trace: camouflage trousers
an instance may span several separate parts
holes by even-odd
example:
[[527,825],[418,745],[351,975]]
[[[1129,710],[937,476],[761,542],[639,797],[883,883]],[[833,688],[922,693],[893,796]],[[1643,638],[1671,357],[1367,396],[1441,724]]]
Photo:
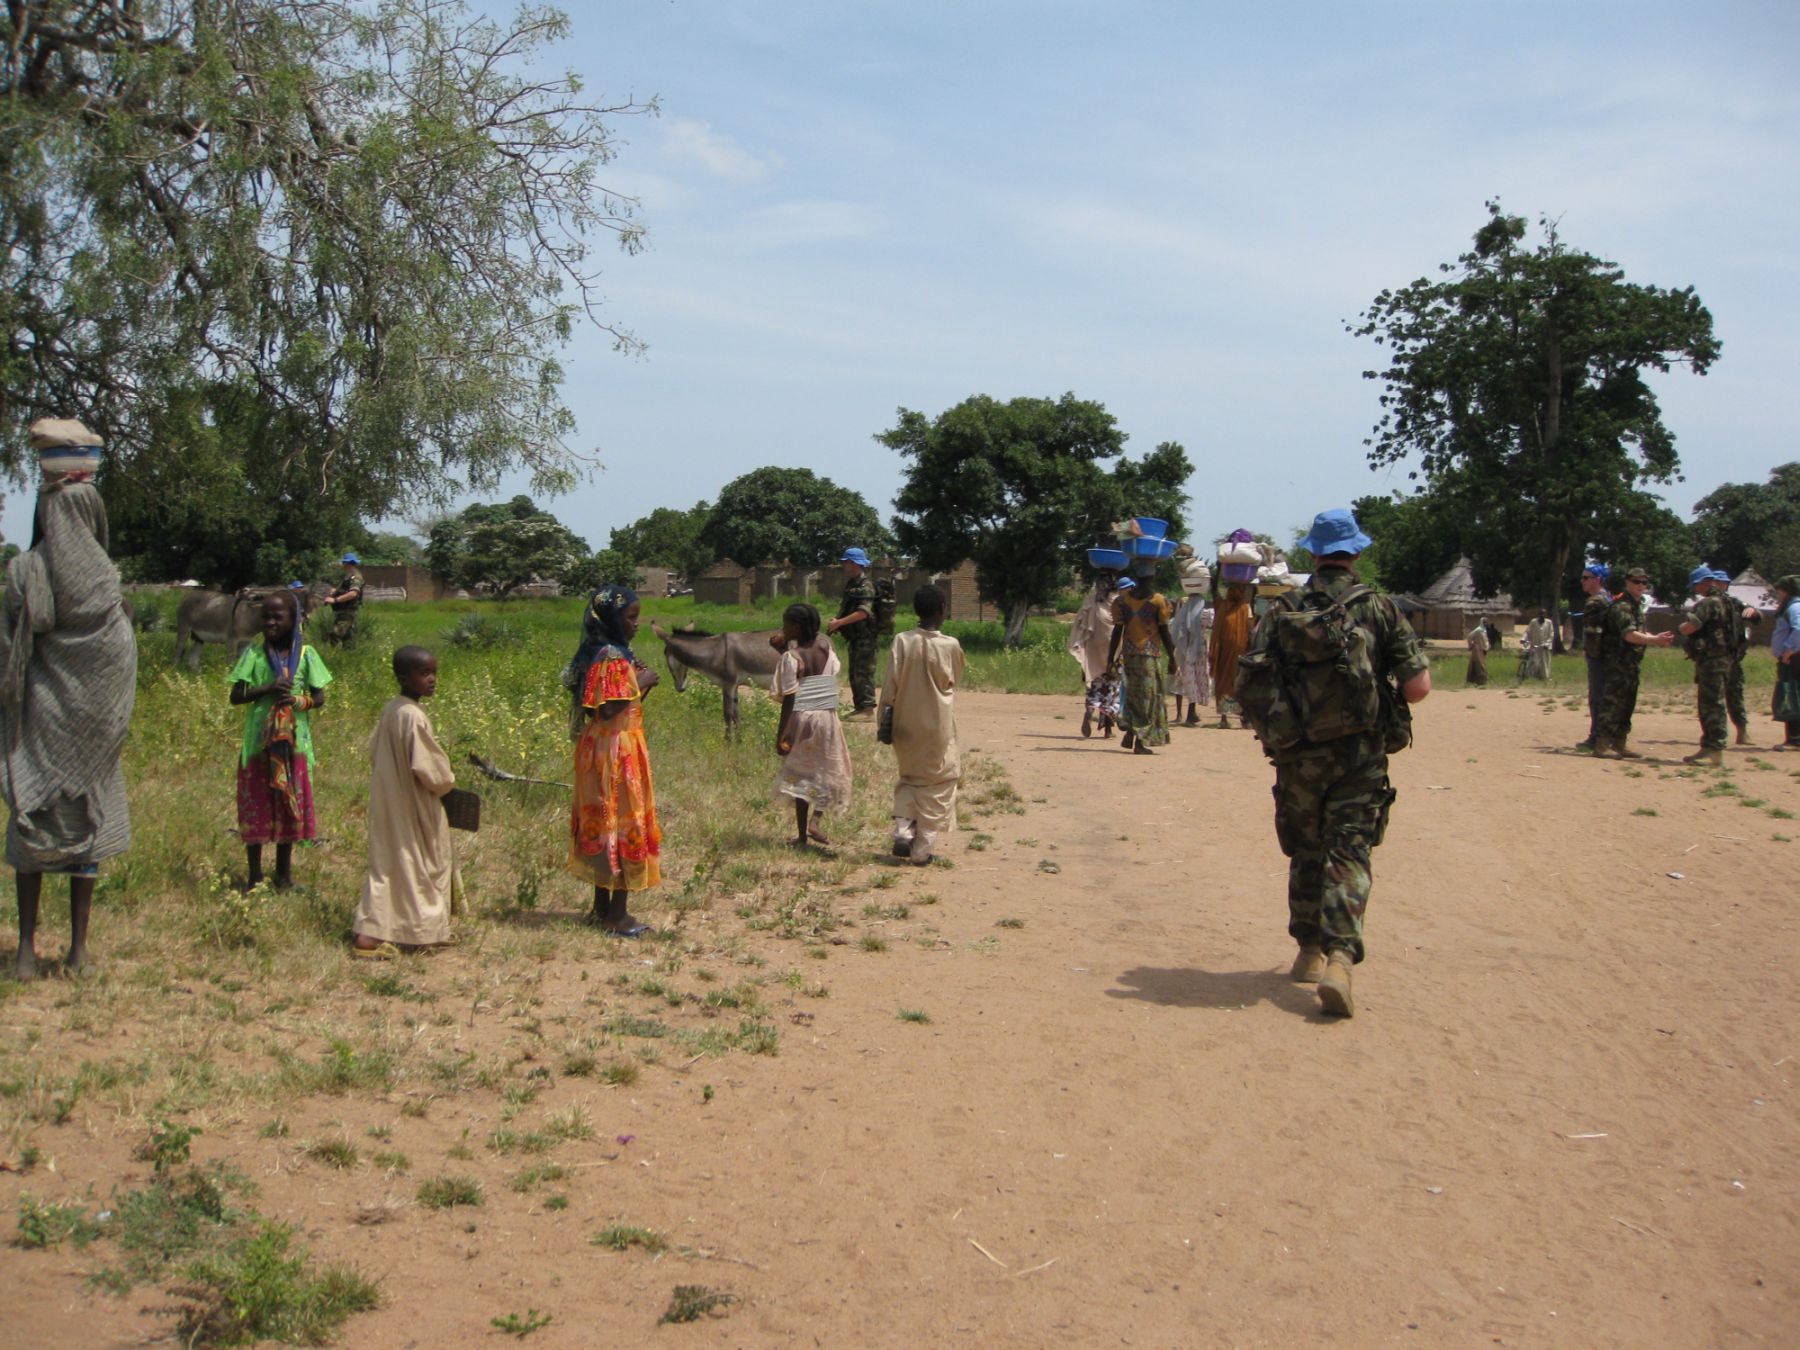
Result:
[[[872,639],[867,641],[850,641],[849,646],[849,675],[853,697],[853,711],[872,710],[876,704],[877,643]],[[868,626],[863,624],[856,627]]]
[[330,634],[331,641],[337,644],[344,644],[353,638],[357,614],[357,610],[341,611],[334,610],[334,621]]
[[1732,664],[1728,653],[1706,654],[1695,661],[1698,713],[1701,729],[1701,744],[1703,749],[1722,749],[1726,747],[1728,730],[1727,687]]
[[1606,662],[1598,728],[1599,735],[1615,742],[1627,739],[1630,732],[1638,692],[1640,668],[1639,661],[1620,659]]
[[1364,957],[1363,920],[1372,887],[1371,852],[1383,839],[1395,793],[1388,781],[1387,756],[1366,737],[1355,737],[1309,750],[1277,763],[1274,792],[1276,834],[1282,851],[1290,860],[1288,882],[1289,933],[1300,945],[1345,950],[1359,963]]
[[1745,701],[1745,685],[1741,653],[1732,655],[1726,683],[1726,696],[1729,720],[1741,733],[1747,730],[1748,722]]
[[1589,743],[1593,742],[1598,734],[1600,722],[1600,712],[1604,699],[1605,665],[1599,657],[1584,657],[1587,679],[1587,700],[1590,717],[1590,725],[1587,739]]

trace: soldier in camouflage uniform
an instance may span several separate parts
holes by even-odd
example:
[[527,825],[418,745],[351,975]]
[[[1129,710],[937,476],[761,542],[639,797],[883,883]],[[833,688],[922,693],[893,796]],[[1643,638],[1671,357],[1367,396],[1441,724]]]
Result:
[[[1364,956],[1363,919],[1372,887],[1371,850],[1382,841],[1395,793],[1389,783],[1384,729],[1314,743],[1306,740],[1279,753],[1265,749],[1275,764],[1276,834],[1282,851],[1289,859],[1288,891],[1289,933],[1300,947],[1290,974],[1297,983],[1318,983],[1322,1009],[1331,1015],[1352,1016],[1351,969]],[[1408,624],[1388,597],[1370,592],[1352,599],[1346,607],[1354,623],[1366,633],[1373,670],[1380,681],[1397,684],[1407,704],[1424,698],[1430,691],[1430,665]],[[1316,570],[1297,602],[1317,593],[1337,599],[1358,583],[1354,560],[1371,542],[1348,509],[1321,512],[1301,546],[1315,554]],[[1252,637],[1251,654],[1268,651],[1274,638],[1276,610],[1271,610]]]
[[1729,718],[1736,731],[1736,745],[1749,744],[1743,665],[1743,658],[1750,644],[1749,625],[1759,625],[1762,617],[1758,609],[1736,598],[1729,591],[1730,575],[1722,570],[1715,570],[1714,576],[1721,583],[1719,597],[1733,613],[1733,621],[1730,627],[1731,659],[1726,685],[1726,698]]
[[1599,723],[1599,713],[1603,698],[1605,666],[1600,654],[1601,643],[1606,614],[1614,599],[1607,588],[1608,570],[1603,564],[1593,563],[1584,569],[1580,581],[1586,597],[1583,604],[1583,647],[1587,678],[1587,689],[1590,726],[1587,738],[1576,745],[1575,749],[1591,752],[1596,748]]
[[853,698],[853,709],[849,716],[860,719],[873,717],[876,701],[877,633],[874,619],[876,598],[874,586],[866,574],[871,562],[862,548],[849,548],[842,557],[846,579],[838,615],[827,624],[826,631],[833,634],[847,629],[848,661]]
[[1701,597],[1679,627],[1687,656],[1694,662],[1701,744],[1698,752],[1685,758],[1685,763],[1722,766],[1727,737],[1727,687],[1732,655],[1731,628],[1739,622],[1721,596],[1722,587],[1715,572],[1704,562],[1690,574],[1690,586]]
[[363,597],[364,580],[358,569],[360,562],[358,555],[352,552],[345,554],[341,560],[344,568],[344,575],[327,600],[334,610],[334,623],[330,635],[333,642],[339,644],[347,642],[352,638],[356,620]]
[[1644,628],[1649,574],[1640,567],[1625,573],[1624,590],[1608,608],[1601,634],[1601,659],[1606,673],[1594,754],[1599,758],[1638,759],[1644,756],[1629,748],[1629,736],[1638,690],[1639,675],[1644,647],[1673,645],[1674,632],[1654,634]]

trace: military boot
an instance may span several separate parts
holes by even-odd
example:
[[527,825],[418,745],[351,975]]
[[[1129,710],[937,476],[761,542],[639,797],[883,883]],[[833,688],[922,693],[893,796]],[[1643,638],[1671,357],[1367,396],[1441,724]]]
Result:
[[1341,949],[1335,949],[1329,954],[1327,966],[1317,985],[1322,1009],[1328,1015],[1351,1017],[1354,1012],[1351,983],[1353,962],[1350,953]]
[[1613,757],[1624,760],[1636,760],[1644,758],[1642,754],[1629,747],[1628,739],[1623,737],[1612,743]]
[[1289,973],[1293,982],[1301,984],[1317,984],[1326,970],[1327,962],[1326,957],[1321,947],[1314,945],[1301,945]]
[[1741,727],[1736,729],[1735,744],[1740,746],[1753,744],[1748,736],[1747,728]]
[[1717,768],[1723,766],[1723,753],[1722,749],[1703,747],[1698,752],[1683,758],[1683,763],[1693,765],[1706,765]]
[[1598,759],[1615,759],[1620,758],[1618,751],[1610,738],[1605,736],[1596,736],[1592,752],[1593,756]]

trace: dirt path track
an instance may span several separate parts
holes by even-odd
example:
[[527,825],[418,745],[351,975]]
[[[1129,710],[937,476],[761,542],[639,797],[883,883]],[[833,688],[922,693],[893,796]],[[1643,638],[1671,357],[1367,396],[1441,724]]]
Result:
[[[273,1212],[297,1210],[318,1250],[359,1259],[384,1277],[389,1306],[350,1324],[350,1345],[487,1344],[487,1317],[531,1305],[555,1314],[531,1344],[910,1345],[1791,1345],[1800,1308],[1800,1142],[1794,1087],[1800,1064],[1794,874],[1800,847],[1769,836],[1800,829],[1669,773],[1694,739],[1691,717],[1642,718],[1639,744],[1671,762],[1636,770],[1548,750],[1577,738],[1575,715],[1502,694],[1442,690],[1421,710],[1419,747],[1394,761],[1400,798],[1377,872],[1354,1021],[1331,1023],[1286,976],[1284,865],[1272,837],[1268,771],[1248,733],[1177,729],[1172,747],[1147,760],[1080,737],[1062,700],[972,694],[958,703],[964,743],[1004,762],[1027,813],[986,817],[987,848],[952,842],[953,867],[912,871],[873,898],[912,903],[908,919],[865,923],[817,969],[831,996],[782,1004],[782,1053],[651,1074],[599,1122],[638,1139],[563,1215],[487,1216],[477,1238],[454,1215],[412,1211],[380,1229],[350,1227],[341,1193],[295,1189]],[[614,1216],[657,1227],[728,1262],[598,1253],[586,1239]],[[1741,793],[1800,812],[1799,757],[1732,751]],[[654,1329],[672,1284],[692,1281],[733,1289],[742,1302],[717,1321]],[[546,1011],[578,994],[569,970],[546,983]],[[853,945],[869,931],[887,933],[885,953]],[[718,1084],[716,1100],[698,1107],[701,1076]]]

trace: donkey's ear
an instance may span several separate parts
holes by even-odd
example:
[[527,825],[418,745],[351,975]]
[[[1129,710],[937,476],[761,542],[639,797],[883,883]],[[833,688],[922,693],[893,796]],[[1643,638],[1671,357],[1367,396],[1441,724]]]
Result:
[[682,631],[687,632],[694,632],[696,626],[694,621],[690,620],[684,627]]

